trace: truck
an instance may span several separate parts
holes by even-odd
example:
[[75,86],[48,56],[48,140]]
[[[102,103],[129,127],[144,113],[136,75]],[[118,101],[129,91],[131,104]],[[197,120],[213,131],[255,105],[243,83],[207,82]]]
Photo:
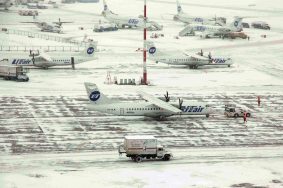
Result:
[[225,105],[225,110],[224,115],[226,115],[228,117],[233,117],[237,118],[238,117],[242,117],[244,116],[244,112],[246,112],[246,116],[249,117],[251,116],[251,113],[246,111],[246,110],[240,108],[235,106],[236,105]]
[[230,32],[226,34],[222,37],[225,38],[229,38],[233,39],[238,38],[247,39],[248,36],[243,32]]
[[251,26],[254,28],[260,29],[269,30],[271,29],[268,23],[262,21],[258,21],[256,22],[252,22]]
[[124,139],[124,144],[119,146],[118,151],[118,152],[121,156],[124,152],[125,153],[127,157],[131,158],[132,160],[136,162],[140,162],[144,159],[161,159],[165,161],[166,161],[170,160],[173,156],[171,152],[167,150],[162,146],[158,144],[158,140],[154,136],[146,135],[147,136],[140,135],[136,135],[134,136],[125,136]]
[[6,80],[25,81],[23,82],[29,81],[29,77],[26,74],[27,71],[21,66],[16,66],[4,65],[0,65],[0,77],[2,77]]

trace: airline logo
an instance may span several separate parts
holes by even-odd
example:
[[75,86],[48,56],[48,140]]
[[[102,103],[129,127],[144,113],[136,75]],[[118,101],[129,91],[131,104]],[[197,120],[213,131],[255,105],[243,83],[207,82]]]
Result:
[[93,47],[89,47],[87,50],[87,54],[91,55],[94,51],[94,48]]
[[96,101],[100,98],[100,92],[98,91],[94,91],[90,94],[89,98],[90,100],[95,102]]
[[199,18],[197,17],[193,19],[195,20],[193,21],[198,22],[203,22],[203,18]]
[[178,6],[177,9],[178,12],[181,12],[182,9],[181,6]]
[[197,31],[205,31],[206,27],[202,26],[196,26],[195,29]]
[[199,113],[203,111],[204,107],[198,106],[182,106],[181,109],[183,112],[195,112]]
[[226,62],[226,60],[222,58],[221,58],[215,58],[211,60],[214,62],[212,63],[221,64]]
[[15,65],[17,64],[24,65],[29,65],[31,62],[31,60],[27,59],[14,59],[12,62],[12,64],[16,64]]
[[235,27],[238,27],[239,22],[237,21],[235,21],[234,24]]
[[154,54],[156,52],[156,48],[155,47],[151,47],[149,50],[150,55],[151,54]]
[[139,20],[135,19],[129,19],[128,22],[129,24],[136,25],[139,23]]

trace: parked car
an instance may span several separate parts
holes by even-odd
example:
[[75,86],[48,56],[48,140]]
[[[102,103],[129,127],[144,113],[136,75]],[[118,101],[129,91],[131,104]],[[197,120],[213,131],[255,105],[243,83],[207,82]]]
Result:
[[243,28],[250,28],[250,27],[249,23],[243,22],[242,23]]

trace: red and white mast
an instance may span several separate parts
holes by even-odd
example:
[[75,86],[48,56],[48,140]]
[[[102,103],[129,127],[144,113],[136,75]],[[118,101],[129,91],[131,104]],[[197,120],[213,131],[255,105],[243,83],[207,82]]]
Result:
[[147,74],[146,59],[146,54],[147,50],[146,45],[146,23],[147,19],[146,10],[146,0],[144,0],[144,39],[143,54],[143,78],[142,83],[143,85],[147,85],[148,83],[147,78]]

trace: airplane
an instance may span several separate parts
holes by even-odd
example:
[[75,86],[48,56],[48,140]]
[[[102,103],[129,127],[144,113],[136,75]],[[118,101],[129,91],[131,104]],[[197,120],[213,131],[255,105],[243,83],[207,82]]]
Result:
[[14,4],[10,1],[12,0],[0,0],[0,8],[4,8],[4,10],[8,10],[8,8],[9,8]]
[[239,32],[243,30],[242,21],[243,18],[241,17],[235,17],[233,21],[230,25],[222,26],[216,26],[197,24],[190,24],[184,28],[184,29],[179,32],[179,36],[184,36],[188,34],[195,34],[195,32],[199,32],[203,33],[199,36],[207,38],[214,37],[222,37],[232,32]]
[[177,6],[177,14],[172,18],[176,21],[180,21],[187,24],[195,23],[199,23],[207,25],[225,25],[226,23],[226,18],[222,17],[216,17],[216,16],[212,18],[195,17],[188,14],[184,12],[183,11],[181,6],[178,0],[176,0]]
[[[123,16],[116,14],[109,10],[108,5],[107,5],[105,0],[103,0],[104,8],[102,14],[108,21],[117,25],[119,29],[120,28],[126,28],[124,27],[133,28],[144,28],[144,17],[142,16],[137,17]],[[146,24],[146,28],[150,30],[162,30],[163,28],[163,26],[153,21],[148,21],[147,19]]]
[[58,22],[47,23],[47,22],[42,21],[38,21],[34,15],[34,21],[30,22],[20,22],[23,23],[34,23],[37,27],[41,29],[41,31],[46,32],[58,33],[62,33],[62,24],[65,23],[73,23],[71,22],[62,22],[60,18],[59,17]]
[[207,118],[211,112],[211,110],[209,106],[203,103],[195,103],[188,104],[190,103],[185,104],[182,99],[179,99],[179,104],[174,104],[170,103],[170,98],[167,93],[164,100],[162,100],[144,92],[141,91],[137,93],[145,100],[137,101],[126,102],[110,99],[101,92],[98,88],[96,84],[86,82],[85,85],[89,101],[87,108],[104,113],[121,116],[142,116],[160,119],[161,120],[167,117],[175,115],[206,115]]
[[30,50],[29,53],[20,54],[17,52],[16,54],[11,52],[3,54],[0,55],[3,59],[1,60],[0,61],[4,62],[7,64],[15,65],[19,65],[29,67],[37,67],[45,69],[48,69],[49,67],[60,66],[67,66],[71,65],[74,69],[75,64],[76,64],[97,59],[98,58],[94,57],[95,49],[94,47],[91,43],[90,45],[80,52],[69,53],[65,52],[54,52],[47,54],[46,52],[40,51],[34,51]]
[[147,41],[147,50],[149,54],[149,59],[154,61],[157,63],[159,62],[172,65],[184,65],[189,66],[190,69],[197,69],[198,67],[207,65],[212,66],[225,66],[223,65],[230,67],[233,63],[231,58],[218,58],[212,57],[210,53],[206,56],[204,55],[202,50],[196,54],[190,54],[182,52],[172,52],[173,54],[164,53],[159,50],[154,44],[152,41]]

